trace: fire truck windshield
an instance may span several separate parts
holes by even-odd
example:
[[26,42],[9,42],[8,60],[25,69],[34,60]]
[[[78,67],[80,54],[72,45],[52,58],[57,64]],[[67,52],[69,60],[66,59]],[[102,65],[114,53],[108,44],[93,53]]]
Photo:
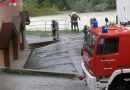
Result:
[[85,38],[85,48],[90,56],[92,56],[94,50],[95,42],[96,44],[97,36],[96,35],[90,32],[88,32],[87,36]]

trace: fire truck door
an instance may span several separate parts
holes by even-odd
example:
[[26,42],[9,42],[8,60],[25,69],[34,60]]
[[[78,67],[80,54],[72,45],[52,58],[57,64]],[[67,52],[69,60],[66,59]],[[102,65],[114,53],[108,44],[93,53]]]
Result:
[[95,65],[97,70],[94,70],[101,73],[99,74],[102,74],[106,76],[106,75],[110,75],[115,69],[119,68],[121,63],[120,62],[118,58],[119,56],[118,50],[119,44],[118,46],[119,42],[119,39],[117,38],[101,38],[99,42],[98,48],[97,50],[96,63]]

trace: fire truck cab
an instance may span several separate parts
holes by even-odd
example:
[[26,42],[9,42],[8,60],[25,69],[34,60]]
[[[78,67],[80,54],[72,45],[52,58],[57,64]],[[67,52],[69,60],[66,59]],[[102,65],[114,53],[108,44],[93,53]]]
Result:
[[[106,87],[106,85],[108,82],[109,77],[111,76],[114,71],[119,69],[130,68],[130,34],[130,30],[127,29],[123,27],[119,26],[111,26],[107,28],[108,30],[107,32],[103,32],[103,28],[101,27],[95,28],[91,28],[85,37],[83,45],[83,47],[81,50],[81,55],[82,53],[84,63],[82,63],[82,70],[84,75],[85,81],[86,81],[88,86],[89,86],[90,90],[97,90],[103,87]],[[100,88],[97,88],[98,87]]]

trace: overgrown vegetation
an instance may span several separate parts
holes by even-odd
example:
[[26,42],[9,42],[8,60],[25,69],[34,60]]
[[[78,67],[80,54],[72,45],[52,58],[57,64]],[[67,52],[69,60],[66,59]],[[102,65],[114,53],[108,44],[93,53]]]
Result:
[[[52,33],[52,31],[48,31],[38,30],[33,31],[31,30],[26,30],[25,33],[25,35],[30,36],[34,36],[45,35],[49,33]],[[78,33],[78,32],[70,30],[61,30],[60,33],[72,33],[70,32],[74,33]],[[81,32],[80,30],[79,32]]]
[[37,0],[23,0],[24,4],[24,10],[27,11],[28,11],[31,16],[38,16],[47,15],[58,14],[59,13],[59,9],[55,6],[51,6],[51,7],[48,5],[44,5],[43,7],[43,5],[38,3]]
[[50,72],[38,71],[26,70],[26,69],[24,70],[16,69],[4,68],[0,68],[0,71],[6,73],[11,74],[22,75],[26,75],[39,76],[50,76],[57,77],[61,78],[59,77],[63,78],[67,78],[72,79],[76,78],[76,75],[75,74],[71,74],[57,73]]
[[56,14],[60,12],[58,11],[65,11],[69,10],[79,12],[84,12],[99,11],[103,11],[113,9],[117,8],[116,7],[116,0],[23,0],[24,2],[24,9],[28,11],[29,12],[31,16],[37,16],[41,15]]
[[118,24],[115,22],[109,22],[109,26],[113,26]]
[[36,30],[34,31],[30,30],[26,30],[25,33],[25,35],[30,36],[37,36],[42,35],[47,33],[51,33],[51,31],[46,31]]

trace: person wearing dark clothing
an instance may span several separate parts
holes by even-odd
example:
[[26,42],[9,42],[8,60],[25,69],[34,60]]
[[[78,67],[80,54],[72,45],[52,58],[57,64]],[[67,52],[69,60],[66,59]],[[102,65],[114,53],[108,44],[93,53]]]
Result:
[[74,30],[72,29],[76,30],[76,27],[79,32],[78,22],[78,18],[80,21],[80,17],[75,13],[77,12],[72,12],[72,15],[68,15],[71,17],[71,29]]
[[105,19],[106,25],[108,25],[109,20],[108,20],[107,16]]
[[90,26],[93,27],[93,22],[98,20],[94,17],[95,18],[90,18]]
[[98,27],[98,23],[96,18],[94,17],[95,18],[91,18],[90,21],[90,26],[93,27]]
[[86,36],[89,30],[89,27],[86,25],[84,25],[84,27],[82,31],[83,31],[85,36]]
[[90,27],[92,27],[93,22],[93,18],[90,18]]
[[54,40],[56,40],[56,26],[57,22],[54,20],[53,19],[51,24],[52,30],[53,41]]

